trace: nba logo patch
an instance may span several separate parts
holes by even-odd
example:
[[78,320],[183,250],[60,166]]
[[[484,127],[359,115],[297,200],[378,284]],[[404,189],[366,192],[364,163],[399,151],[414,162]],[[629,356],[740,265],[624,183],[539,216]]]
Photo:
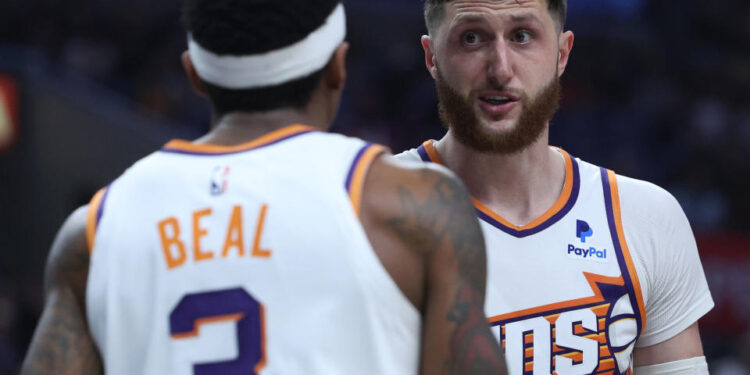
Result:
[[220,195],[226,192],[227,187],[228,183],[228,178],[230,171],[230,166],[218,166],[213,169],[212,173],[211,182],[210,193],[215,196]]

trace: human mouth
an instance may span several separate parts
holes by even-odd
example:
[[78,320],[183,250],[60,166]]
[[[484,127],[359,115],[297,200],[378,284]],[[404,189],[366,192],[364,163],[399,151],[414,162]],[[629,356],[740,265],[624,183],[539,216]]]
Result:
[[519,97],[514,94],[503,92],[487,92],[479,94],[478,101],[479,106],[486,114],[494,116],[506,114],[512,110],[519,103]]

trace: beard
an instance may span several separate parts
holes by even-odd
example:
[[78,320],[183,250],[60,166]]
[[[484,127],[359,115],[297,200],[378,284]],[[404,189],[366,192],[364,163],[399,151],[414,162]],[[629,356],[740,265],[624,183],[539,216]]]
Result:
[[[561,98],[561,84],[559,78],[555,77],[534,97],[530,98],[524,93],[519,93],[522,112],[516,123],[509,131],[493,131],[482,126],[474,106],[476,98],[472,97],[465,98],[454,89],[448,85],[438,69],[436,87],[439,100],[439,110],[440,118],[444,126],[452,131],[457,140],[465,146],[481,153],[510,154],[518,153],[538,140],[546,128],[548,123],[558,109]],[[499,84],[491,83],[491,89],[501,91],[508,90]]]

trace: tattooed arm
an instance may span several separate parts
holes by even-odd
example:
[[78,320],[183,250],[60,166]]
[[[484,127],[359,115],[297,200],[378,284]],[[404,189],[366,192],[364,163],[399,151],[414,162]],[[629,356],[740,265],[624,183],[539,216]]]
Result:
[[45,274],[45,307],[22,368],[23,375],[47,374],[103,374],[101,362],[88,331],[85,315],[85,292],[88,273],[89,255],[85,234],[85,227],[87,207],[82,207],[71,215],[61,229],[54,242],[49,256]]
[[506,370],[499,344],[490,331],[484,311],[484,303],[486,276],[486,256],[484,242],[475,212],[464,187],[452,173],[441,167],[422,163],[417,165],[405,164],[386,156],[374,162],[367,177],[363,198],[362,221],[369,238],[382,263],[404,293],[421,312],[423,318],[421,372],[425,374],[505,374]]

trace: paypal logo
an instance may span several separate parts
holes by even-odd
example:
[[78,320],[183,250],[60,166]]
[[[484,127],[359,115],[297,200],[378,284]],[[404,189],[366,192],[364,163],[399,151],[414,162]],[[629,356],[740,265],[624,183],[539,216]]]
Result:
[[571,244],[569,244],[567,249],[567,253],[568,257],[579,259],[591,260],[599,262],[607,262],[607,249],[598,250],[594,247],[590,247],[587,249],[582,248],[578,248]]
[[593,229],[590,227],[588,223],[582,220],[577,220],[576,231],[576,236],[580,239],[582,243],[586,243],[586,239],[587,237],[591,237],[593,233]]
[[[594,261],[599,262],[607,262],[607,249],[598,249],[593,246],[586,246],[578,247],[570,243],[567,248],[567,256],[570,258]],[[576,236],[580,239],[582,243],[586,243],[588,238],[592,237],[593,233],[593,230],[587,222],[582,220],[577,220],[576,225]]]

